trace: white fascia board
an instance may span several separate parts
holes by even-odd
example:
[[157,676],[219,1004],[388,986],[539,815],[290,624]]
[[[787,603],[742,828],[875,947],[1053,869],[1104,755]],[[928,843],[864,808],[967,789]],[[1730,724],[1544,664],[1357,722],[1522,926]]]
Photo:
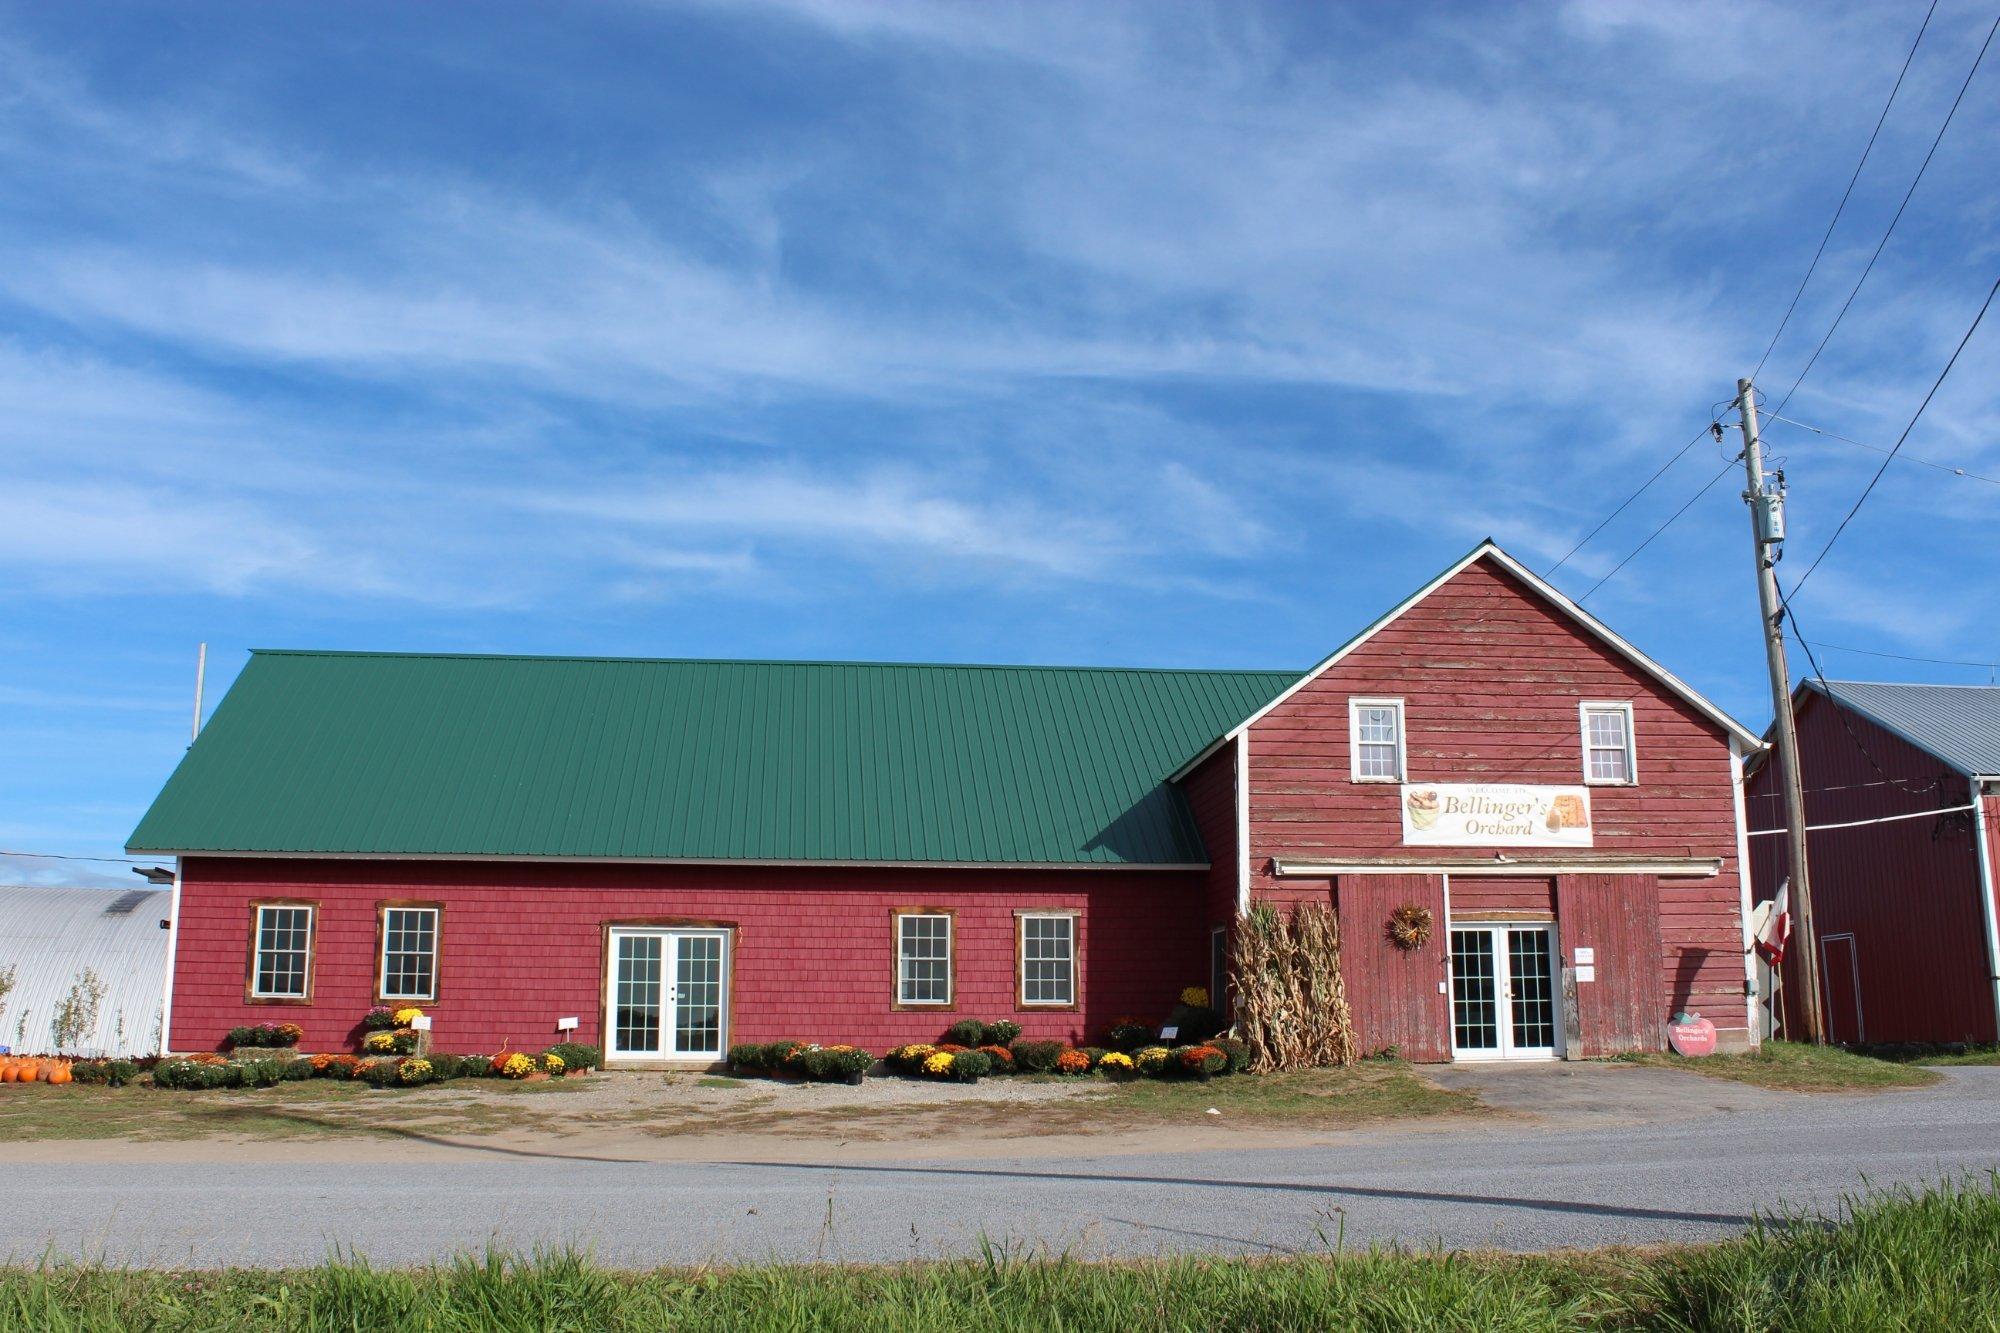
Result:
[[1735,823],[1740,918],[1746,977],[1746,1021],[1752,1046],[1761,1044],[1761,1026],[1756,1011],[1765,998],[1757,993],[1756,957],[1751,922],[1753,888],[1751,882],[1746,801],[1746,775],[1740,741],[1732,736],[1730,743],[1730,756],[1733,818]]
[[1178,780],[1222,745],[1249,728],[1397,620],[1447,582],[1482,558],[1490,558],[1539,596],[1661,684],[1751,751],[1763,750],[1765,741],[1532,571],[1487,539],[1329,655],[1294,683],[1177,770],[1169,780]]
[[1365,874],[1465,874],[1477,876],[1536,876],[1585,873],[1608,874],[1648,874],[1661,876],[1708,878],[1718,874],[1722,864],[1720,858],[1670,858],[1616,857],[1589,862],[1571,857],[1432,857],[1420,859],[1373,858],[1317,859],[1273,857],[1273,872],[1280,877],[1322,878],[1327,876]]

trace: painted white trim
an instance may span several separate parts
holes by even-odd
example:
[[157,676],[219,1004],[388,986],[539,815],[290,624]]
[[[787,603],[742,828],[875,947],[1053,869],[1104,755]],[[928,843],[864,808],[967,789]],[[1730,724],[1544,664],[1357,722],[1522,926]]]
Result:
[[[250,973],[247,995],[252,999],[311,1000],[316,946],[317,904],[296,902],[258,903],[254,908],[251,926]],[[308,914],[303,952],[302,980],[304,988],[298,992],[277,992],[258,989],[258,980],[262,970],[262,919],[265,912],[305,910]]]
[[[436,1003],[441,949],[441,908],[435,905],[405,904],[379,904],[377,915],[378,949],[376,994],[383,1000],[426,1003]],[[427,912],[432,916],[431,981],[431,993],[427,995],[391,994],[387,988],[387,969],[389,930],[387,918],[390,912]]]
[[[1820,937],[1822,977],[1830,975],[1829,945],[1836,940],[1847,940],[1850,947],[1850,973],[1856,1020],[1856,1042],[1863,1045],[1866,1041],[1865,1012],[1858,967],[1858,940],[1854,932],[1838,932]],[[1830,1000],[1827,1004],[1826,1025],[1831,1040],[1832,1016]]]
[[161,1027],[157,1054],[164,1055],[171,1053],[171,1026],[175,969],[177,960],[178,927],[180,912],[182,877],[181,862],[176,858],[170,901],[166,972],[164,982],[160,1021]]
[[1236,733],[1235,748],[1235,793],[1237,897],[1238,916],[1248,916],[1251,906],[1250,789],[1249,738],[1247,730]]
[[[1407,781],[1406,713],[1405,699],[1398,697],[1350,696],[1348,700],[1349,747],[1350,753],[1350,780],[1357,783],[1398,784]],[[1365,708],[1390,708],[1395,714],[1395,774],[1387,776],[1363,774],[1361,770],[1361,741],[1359,735],[1359,711]]]
[[[893,1004],[902,1008],[922,1008],[951,1009],[957,997],[956,980],[956,947],[955,914],[951,912],[921,911],[897,911],[892,913],[894,932],[895,977],[893,995]],[[907,999],[905,993],[905,963],[909,961],[904,952],[905,939],[902,924],[911,919],[943,920],[946,926],[945,935],[946,993],[943,999]]]
[[1762,1026],[1757,1012],[1765,997],[1759,994],[1754,932],[1751,923],[1753,891],[1751,880],[1746,805],[1746,776],[1739,739],[1731,736],[1729,756],[1733,815],[1736,839],[1737,874],[1739,882],[1739,908],[1745,966],[1746,1024],[1751,1045],[1755,1047],[1762,1043]]
[[1272,859],[1273,873],[1281,877],[1320,878],[1335,875],[1366,874],[1465,874],[1477,876],[1532,876],[1586,873],[1609,874],[1649,874],[1665,876],[1707,878],[1720,873],[1721,858],[1632,858],[1613,856],[1600,860],[1572,858],[1432,858],[1425,860],[1400,860],[1393,858],[1354,858],[1343,860]]
[[[602,1052],[606,1068],[654,1068],[710,1067],[727,1058],[733,1022],[734,929],[730,927],[652,926],[608,923],[605,935],[604,986],[600,999],[603,1006]],[[617,1019],[616,992],[618,984],[616,956],[618,938],[655,937],[662,941],[661,960],[659,1033],[661,1050],[657,1052],[621,1053],[615,1051]],[[678,971],[678,941],[688,938],[716,938],[720,940],[717,1051],[686,1054],[672,1049],[677,1025],[673,993]]]
[[1971,788],[1976,804],[1973,815],[1975,837],[1974,844],[1978,860],[1978,879],[1988,955],[1989,977],[1996,1017],[1996,1031],[2000,1031],[2000,913],[1996,912],[1993,858],[1985,803],[1984,779],[1976,778],[1971,781]]
[[1764,749],[1763,740],[1548,583],[1487,539],[1339,648],[1171,776],[1176,781],[1223,741],[1250,727],[1352,653],[1478,559],[1489,557],[1529,588],[1724,730],[1755,750]]
[[[1636,725],[1632,703],[1628,700],[1579,700],[1578,707],[1582,779],[1585,785],[1600,787],[1630,787],[1639,785],[1637,759]],[[1628,776],[1623,779],[1602,779],[1591,776],[1591,753],[1595,747],[1590,739],[1589,716],[1592,711],[1612,711],[1622,713],[1624,720],[1624,749]],[[1732,745],[1737,740],[1731,736]]]
[[[1077,912],[1072,909],[1026,910],[1016,913],[1017,986],[1022,1009],[1074,1009],[1078,1003],[1077,995],[1078,985]],[[1069,997],[1061,1000],[1031,1000],[1027,999],[1026,954],[1026,923],[1030,920],[1062,920],[1068,922]]]
[[287,851],[224,851],[184,849],[172,851],[151,851],[146,854],[225,859],[365,861],[518,862],[565,864],[731,866],[888,869],[1071,870],[1141,871],[1192,871],[1209,869],[1211,862],[1171,863],[1057,862],[989,862],[802,860],[736,858],[665,858],[573,856],[522,854],[417,853]]

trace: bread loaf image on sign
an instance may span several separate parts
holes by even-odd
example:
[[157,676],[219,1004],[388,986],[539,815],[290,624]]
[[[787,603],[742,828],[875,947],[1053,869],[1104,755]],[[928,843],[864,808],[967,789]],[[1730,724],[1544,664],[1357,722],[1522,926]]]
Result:
[[1409,792],[1405,799],[1410,822],[1414,828],[1427,829],[1435,825],[1441,813],[1440,798],[1436,791],[1426,789]]
[[1582,798],[1574,794],[1564,794],[1553,798],[1545,823],[1547,829],[1553,832],[1569,828],[1589,828],[1589,817]]

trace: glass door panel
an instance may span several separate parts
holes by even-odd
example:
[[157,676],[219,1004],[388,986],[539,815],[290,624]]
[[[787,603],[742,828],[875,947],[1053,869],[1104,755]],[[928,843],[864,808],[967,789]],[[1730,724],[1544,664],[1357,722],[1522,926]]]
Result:
[[610,1003],[611,1013],[609,1054],[628,1056],[657,1056],[662,1053],[663,961],[663,937],[656,933],[613,932],[611,939],[614,958]]
[[721,1056],[723,1043],[724,961],[725,935],[718,933],[673,935],[675,950],[675,979],[673,991],[673,1054],[678,1057]]
[[1501,1043],[1497,997],[1498,980],[1492,930],[1454,928],[1451,932],[1451,968],[1453,1039],[1455,1053],[1471,1057],[1499,1055]]
[[1509,1053],[1544,1055],[1555,1053],[1555,1004],[1551,931],[1546,927],[1508,928],[1508,991],[1510,1011]]

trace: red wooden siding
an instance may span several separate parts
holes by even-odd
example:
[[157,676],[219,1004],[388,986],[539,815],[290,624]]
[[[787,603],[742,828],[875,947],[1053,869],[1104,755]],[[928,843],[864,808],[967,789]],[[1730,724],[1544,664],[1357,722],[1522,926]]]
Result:
[[[1288,901],[1297,891],[1269,873],[1272,857],[1413,856],[1422,852],[1402,846],[1397,786],[1350,781],[1347,700],[1354,695],[1404,698],[1410,779],[1573,784],[1583,782],[1578,706],[1581,700],[1628,701],[1633,705],[1638,785],[1592,788],[1596,852],[1720,859],[1718,876],[1662,880],[1658,901],[1663,954],[1651,998],[1657,1022],[1684,1006],[1702,1010],[1730,1037],[1747,1036],[1748,1012],[1730,749],[1726,733],[1487,560],[1470,565],[1253,725],[1249,734],[1250,857],[1254,895]],[[1453,848],[1452,854],[1477,855],[1495,849]]]
[[[1822,937],[1849,932],[1856,937],[1860,1004],[1869,1041],[1994,1041],[1995,1022],[1975,839],[1968,814],[1816,831],[1807,835],[1816,932]],[[1797,716],[1808,825],[1838,823],[1965,805],[1970,799],[1968,784],[1931,755],[1850,711],[1845,714],[1823,695],[1808,691]],[[1775,761],[1762,765],[1747,784],[1748,825],[1753,830],[1784,827]],[[1753,879],[1759,901],[1774,896],[1784,866],[1783,836],[1751,837]],[[1802,1033],[1797,949],[1788,954],[1783,981],[1788,1033]]]
[[[1201,911],[1202,878],[1195,872],[938,870],[492,862],[249,860],[193,858],[185,862],[170,1044],[177,1051],[215,1048],[232,1025],[282,1020],[302,1023],[309,1049],[344,1049],[373,996],[378,902],[415,899],[442,904],[440,1000],[427,1008],[440,1050],[489,1052],[504,1042],[532,1048],[557,1040],[556,1019],[576,1015],[580,1042],[601,1041],[603,923],[668,919],[736,924],[731,1041],[799,1039],[852,1042],[878,1051],[903,1042],[935,1038],[958,1017],[1014,1018],[1030,1035],[1094,1041],[1115,1018],[1128,1014],[1162,1022],[1183,986],[1207,983],[1206,933],[1189,927]],[[250,901],[282,897],[320,904],[311,1005],[247,1004],[243,997]],[[1015,1009],[1015,909],[1035,907],[1079,908],[1078,1009],[1059,1012]],[[955,910],[956,1003],[948,1010],[894,1010],[892,908],[922,905]]]
[[1662,1050],[1668,1016],[1659,1013],[1658,984],[1663,953],[1658,883],[1652,876],[1562,875],[1559,880],[1558,942],[1565,965],[1574,966],[1578,947],[1592,949],[1595,979],[1577,984],[1580,1048],[1575,1054],[1587,1059],[1633,1050]]
[[1449,892],[1452,916],[1455,922],[1485,920],[1554,919],[1556,904],[1555,884],[1552,878],[1490,876],[1478,877],[1455,874],[1450,879]]
[[[1391,1045],[1414,1061],[1442,1061],[1451,1059],[1450,999],[1438,986],[1448,979],[1447,956],[1448,938],[1442,877],[1413,875],[1351,875],[1338,880],[1337,904],[1341,926],[1344,979],[1359,1050],[1369,1055]],[[1407,903],[1430,908],[1436,925],[1428,942],[1416,950],[1404,951],[1389,940],[1385,929],[1391,912]]]
[[1203,883],[1207,924],[1212,927],[1234,919],[1238,906],[1240,856],[1236,809],[1236,745],[1224,744],[1187,775],[1181,784],[1205,846],[1210,864]]

